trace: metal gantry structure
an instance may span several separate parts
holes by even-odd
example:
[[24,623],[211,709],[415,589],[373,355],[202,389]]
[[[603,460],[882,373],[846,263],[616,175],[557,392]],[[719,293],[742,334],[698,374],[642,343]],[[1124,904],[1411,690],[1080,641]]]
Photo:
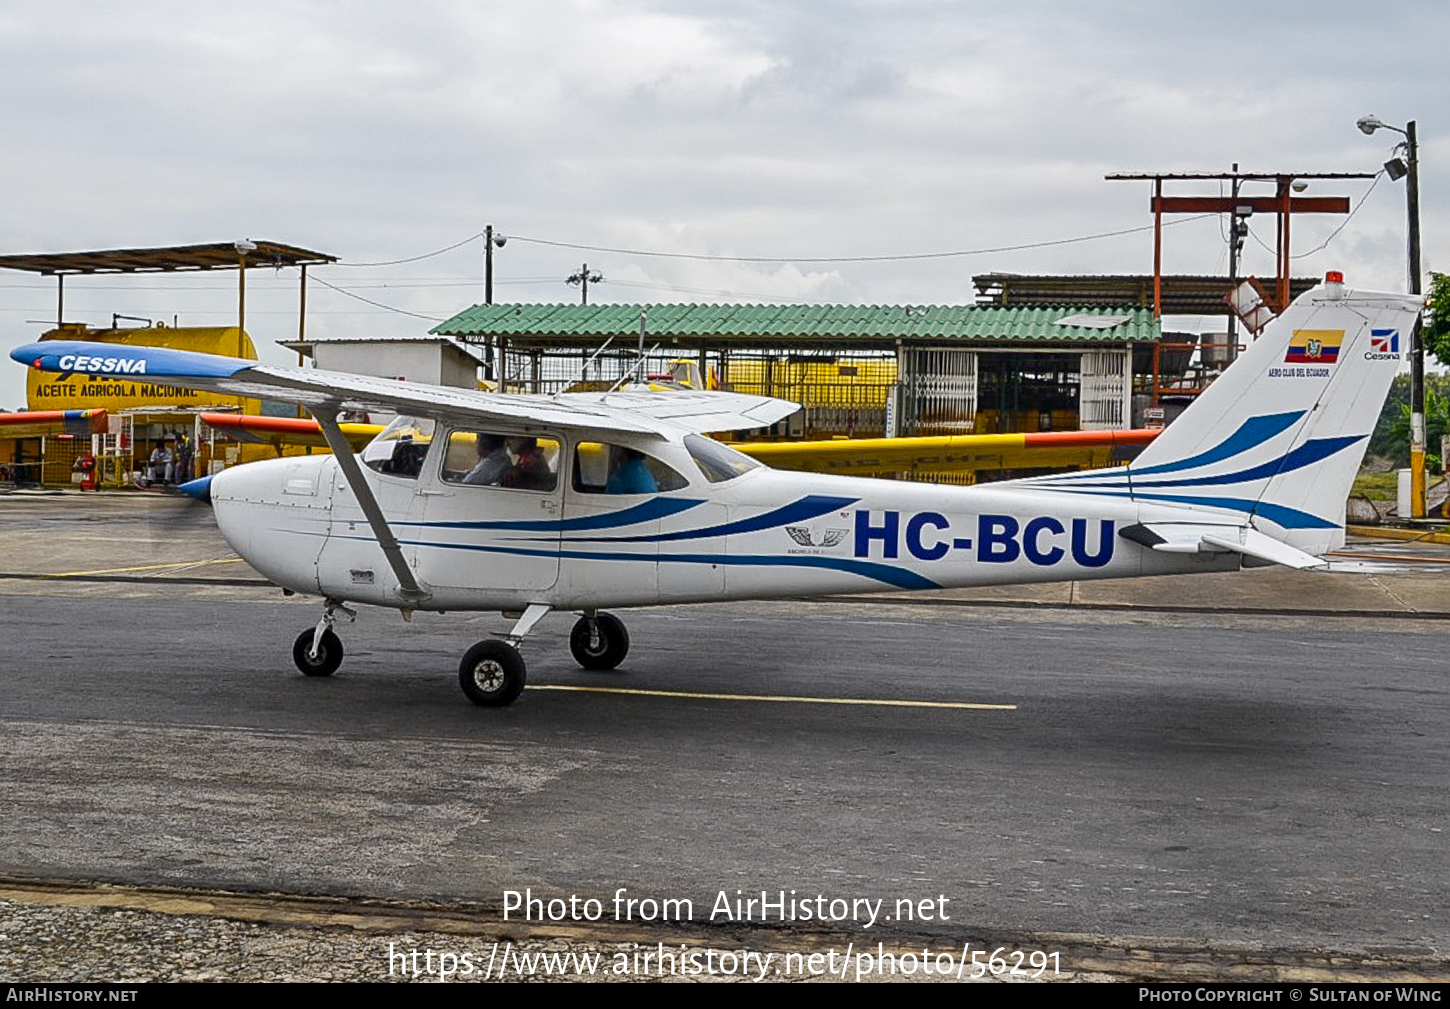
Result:
[[[1148,173],[1107,175],[1109,181],[1152,181],[1153,189],[1150,208],[1154,216],[1154,312],[1161,317],[1162,253],[1163,242],[1162,221],[1165,213],[1230,214],[1235,223],[1253,214],[1267,212],[1276,216],[1276,272],[1274,286],[1266,301],[1275,312],[1282,312],[1292,300],[1290,285],[1290,237],[1292,216],[1299,213],[1350,213],[1349,197],[1299,195],[1310,180],[1374,179],[1374,173],[1312,172],[1240,172],[1236,169],[1225,173]],[[1165,196],[1165,183],[1212,181],[1231,184],[1231,194],[1214,196]],[[1245,183],[1262,183],[1273,185],[1273,195],[1246,195],[1241,191]]]

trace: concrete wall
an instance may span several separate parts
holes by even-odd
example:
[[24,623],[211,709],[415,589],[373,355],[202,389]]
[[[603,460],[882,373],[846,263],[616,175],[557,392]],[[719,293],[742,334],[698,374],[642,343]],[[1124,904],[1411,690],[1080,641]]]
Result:
[[472,389],[476,387],[477,364],[473,358],[450,341],[442,340],[370,340],[366,341],[318,341],[313,344],[313,356],[317,367],[322,369],[430,384]]

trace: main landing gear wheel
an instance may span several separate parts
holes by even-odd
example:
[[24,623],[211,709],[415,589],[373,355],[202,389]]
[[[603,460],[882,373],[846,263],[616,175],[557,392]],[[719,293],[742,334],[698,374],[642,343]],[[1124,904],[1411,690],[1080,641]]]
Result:
[[482,706],[507,706],[517,698],[524,688],[526,676],[525,664],[517,649],[506,641],[486,640],[475,645],[466,652],[460,664],[459,674],[462,690],[473,703]]
[[319,643],[316,657],[311,654],[316,629],[308,628],[296,640],[293,650],[293,659],[298,669],[307,676],[322,677],[330,676],[337,671],[343,661],[344,651],[341,641],[332,630],[324,630]]
[[580,618],[573,627],[570,637],[571,652],[579,665],[588,670],[605,671],[614,669],[623,661],[629,651],[629,636],[623,621],[609,613],[598,613],[592,618],[585,616]]

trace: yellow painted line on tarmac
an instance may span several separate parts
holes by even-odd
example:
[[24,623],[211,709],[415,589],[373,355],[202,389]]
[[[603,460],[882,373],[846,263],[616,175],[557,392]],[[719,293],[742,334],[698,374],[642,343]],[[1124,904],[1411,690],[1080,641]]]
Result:
[[239,557],[230,557],[195,561],[173,562],[157,564],[116,568],[44,574],[39,577],[59,578],[131,573],[147,571],[168,570],[199,567],[211,564],[242,563]]
[[1363,526],[1351,524],[1345,527],[1347,532],[1365,537],[1407,541],[1418,541],[1430,543],[1450,544],[1450,533],[1432,530],[1427,531],[1379,526]]
[[692,699],[700,699],[761,702],[821,704],[1005,711],[1016,711],[1016,704],[993,704],[969,702],[938,702],[897,699],[874,699],[836,698],[778,695],[751,695],[657,690],[635,688],[597,687],[574,685],[528,685],[527,690],[600,693]]

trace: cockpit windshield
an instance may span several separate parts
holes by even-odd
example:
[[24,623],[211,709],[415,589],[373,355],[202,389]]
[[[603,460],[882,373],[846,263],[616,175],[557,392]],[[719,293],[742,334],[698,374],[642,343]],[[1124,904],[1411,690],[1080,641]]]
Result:
[[762,464],[738,451],[708,437],[692,434],[685,437],[684,444],[696,464],[707,479],[713,483],[728,481],[753,469],[761,468]]
[[435,423],[429,419],[401,416],[395,419],[365,447],[362,453],[362,462],[377,472],[415,479],[419,476],[434,433]]

